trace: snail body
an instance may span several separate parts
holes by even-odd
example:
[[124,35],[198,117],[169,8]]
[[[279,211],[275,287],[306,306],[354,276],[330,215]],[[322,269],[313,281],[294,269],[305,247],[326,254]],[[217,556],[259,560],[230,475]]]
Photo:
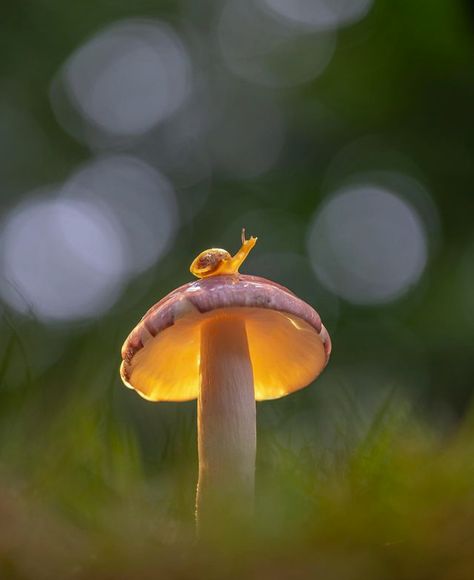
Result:
[[242,231],[242,245],[238,252],[233,257],[228,251],[218,248],[213,248],[203,251],[195,258],[190,267],[190,272],[198,278],[202,278],[220,275],[235,275],[251,250],[255,245],[257,238],[252,236],[247,240],[245,236],[245,228]]

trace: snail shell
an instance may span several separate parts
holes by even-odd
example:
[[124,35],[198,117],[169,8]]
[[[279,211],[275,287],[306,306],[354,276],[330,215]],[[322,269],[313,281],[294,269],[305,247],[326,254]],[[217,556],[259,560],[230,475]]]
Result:
[[190,270],[196,277],[202,278],[213,275],[216,271],[223,263],[228,261],[232,258],[229,252],[222,249],[214,248],[203,251],[199,254],[191,264]]

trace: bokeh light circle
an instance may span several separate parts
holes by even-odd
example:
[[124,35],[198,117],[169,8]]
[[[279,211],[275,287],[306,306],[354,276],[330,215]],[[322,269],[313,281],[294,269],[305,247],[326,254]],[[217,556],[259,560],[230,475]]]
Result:
[[360,20],[366,16],[373,4],[373,0],[261,0],[263,6],[280,18],[294,23],[304,28],[315,30],[323,30],[334,29],[352,24]]
[[102,157],[87,164],[74,173],[63,186],[62,193],[68,199],[76,200],[85,199],[101,207],[103,212],[112,217],[120,229],[125,253],[125,269],[133,275],[142,272],[157,262],[166,251],[173,240],[179,223],[176,198],[171,184],[160,172],[144,162],[134,157],[126,155],[112,155]]
[[370,184],[358,184],[338,191],[326,201],[317,213],[310,226],[307,243],[311,263],[320,281],[335,294],[354,304],[374,304],[392,301],[408,291],[419,279],[426,265],[428,256],[428,243],[424,226],[414,207],[404,199],[389,190]]
[[276,88],[294,86],[316,78],[324,71],[333,56],[336,44],[336,37],[332,32],[313,33],[309,34],[294,26],[271,17],[256,4],[248,0],[230,0],[223,5],[218,21],[216,33],[218,45],[225,65],[234,74],[254,83]]
[[191,65],[184,45],[172,28],[158,20],[126,20],[107,27],[80,46],[64,65],[62,72],[63,81],[72,103],[84,118],[102,131],[113,136],[134,136],[143,134],[178,110],[187,99],[191,89]]
[[97,206],[83,201],[63,199],[51,196],[24,202],[6,216],[0,239],[0,296],[13,308],[24,313],[28,312],[45,321],[59,321],[88,318],[104,313],[111,307],[119,295],[124,279],[124,256],[121,237],[114,220]]

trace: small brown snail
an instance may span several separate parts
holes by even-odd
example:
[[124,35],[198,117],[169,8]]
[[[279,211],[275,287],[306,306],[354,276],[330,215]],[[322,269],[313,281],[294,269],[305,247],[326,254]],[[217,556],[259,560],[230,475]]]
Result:
[[217,248],[213,248],[203,251],[195,258],[190,267],[190,272],[198,278],[202,278],[220,275],[228,275],[237,274],[240,267],[250,252],[257,242],[257,237],[252,236],[247,240],[245,236],[245,229],[243,227],[241,237],[242,245],[238,252],[232,257],[228,251]]

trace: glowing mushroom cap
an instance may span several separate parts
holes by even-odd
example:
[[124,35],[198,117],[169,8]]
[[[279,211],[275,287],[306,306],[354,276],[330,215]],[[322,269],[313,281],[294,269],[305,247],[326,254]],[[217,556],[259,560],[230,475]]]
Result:
[[180,287],[161,300],[148,311],[126,340],[122,349],[121,377],[125,384],[147,399],[154,401],[182,401],[195,399],[198,395],[200,380],[200,328],[211,317],[229,316],[238,317],[245,320],[250,356],[253,368],[255,395],[256,400],[275,399],[305,387],[317,377],[327,364],[331,349],[330,337],[317,312],[285,287],[263,278],[239,274],[235,276],[217,276],[201,279]]

